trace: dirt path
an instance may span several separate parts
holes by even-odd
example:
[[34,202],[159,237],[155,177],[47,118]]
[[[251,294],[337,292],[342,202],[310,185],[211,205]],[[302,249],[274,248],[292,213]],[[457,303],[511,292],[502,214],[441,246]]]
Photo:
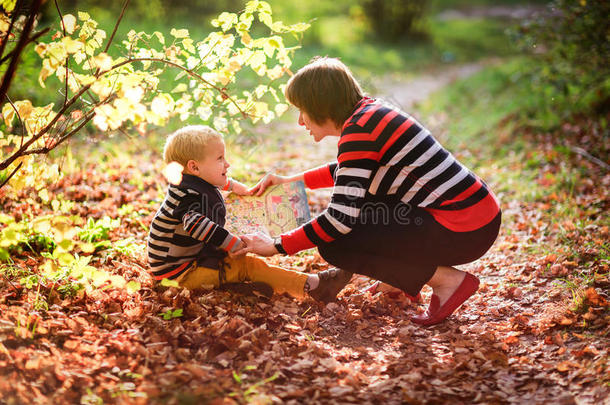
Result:
[[416,112],[417,103],[423,102],[429,98],[431,94],[441,89],[454,81],[467,77],[481,70],[485,64],[481,62],[468,64],[453,66],[435,71],[433,73],[422,75],[406,80],[393,77],[385,77],[373,84],[377,87],[376,95],[396,105],[405,111],[412,113]]
[[527,6],[523,5],[515,6],[504,6],[501,5],[497,6],[470,7],[460,10],[446,10],[438,14],[437,17],[442,20],[491,17],[496,18],[524,19],[529,18],[537,13],[546,11],[546,7],[539,5],[533,5]]

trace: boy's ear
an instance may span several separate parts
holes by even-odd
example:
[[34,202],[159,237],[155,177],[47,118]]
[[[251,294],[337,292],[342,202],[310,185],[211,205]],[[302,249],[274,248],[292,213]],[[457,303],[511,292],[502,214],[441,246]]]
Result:
[[186,166],[186,168],[189,172],[194,174],[195,173],[198,171],[198,165],[196,161],[192,160],[188,160]]

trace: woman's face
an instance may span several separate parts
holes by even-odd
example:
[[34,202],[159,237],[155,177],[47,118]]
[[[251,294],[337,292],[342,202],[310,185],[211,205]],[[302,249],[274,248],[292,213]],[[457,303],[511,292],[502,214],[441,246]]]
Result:
[[298,124],[305,127],[309,131],[315,142],[319,142],[324,138],[328,136],[340,136],[340,129],[335,126],[334,122],[328,119],[321,125],[316,123],[308,116],[306,112],[300,110],[299,113]]

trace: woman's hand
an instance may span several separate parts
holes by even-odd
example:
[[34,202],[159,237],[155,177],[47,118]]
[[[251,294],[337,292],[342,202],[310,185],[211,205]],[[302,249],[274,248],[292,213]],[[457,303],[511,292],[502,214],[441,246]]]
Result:
[[231,256],[236,256],[251,252],[257,254],[261,256],[271,256],[279,253],[275,246],[272,238],[262,233],[257,233],[245,235],[240,237],[241,241],[246,245],[244,246],[242,245],[238,250],[231,254]]
[[252,195],[252,193],[248,188],[248,187],[241,183],[237,181],[233,180],[231,180],[233,184],[232,186],[232,190],[231,191],[236,194],[242,196]]
[[254,194],[258,196],[262,195],[263,192],[269,187],[273,185],[281,184],[289,182],[288,178],[281,176],[273,174],[266,174],[255,186],[248,190],[252,195]]

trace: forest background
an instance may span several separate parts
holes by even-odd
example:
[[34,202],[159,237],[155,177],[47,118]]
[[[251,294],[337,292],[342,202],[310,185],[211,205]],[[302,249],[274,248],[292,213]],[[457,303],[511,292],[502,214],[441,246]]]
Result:
[[[10,403],[57,401],[88,403],[119,402],[303,402],[413,401],[522,402],[554,399],[591,404],[608,396],[609,298],[609,187],[610,7],[602,1],[326,0],[269,2],[269,17],[287,24],[275,31],[262,20],[246,32],[254,38],[281,35],[284,41],[267,49],[265,62],[241,66],[206,99],[214,109],[190,111],[179,99],[199,86],[156,63],[158,86],[149,87],[145,125],[129,117],[95,116],[64,140],[60,135],[87,116],[88,103],[81,100],[37,142],[38,152],[18,157],[0,171],[0,401]],[[384,97],[421,120],[450,151],[489,183],[501,199],[505,226],[492,251],[470,267],[485,280],[480,294],[445,324],[425,331],[407,321],[421,307],[383,294],[358,294],[370,280],[356,276],[338,303],[326,307],[277,295],[269,301],[217,291],[184,292],[171,283],[155,284],[148,274],[144,252],[148,225],[166,190],[160,154],[166,134],[187,123],[206,123],[226,132],[232,176],[252,185],[269,170],[283,175],[331,161],[336,151],[330,143],[314,145],[296,125],[296,110],[286,108],[279,85],[316,55],[340,57],[354,72],[370,95]],[[77,92],[60,80],[63,67],[40,81],[45,52],[36,45],[61,41],[67,34],[59,16],[73,15],[78,26],[95,19],[108,43],[125,1],[44,1],[33,33],[51,29],[24,48],[2,107],[0,162],[5,162],[44,125],[37,120],[54,116],[43,106],[61,106]],[[188,54],[188,39],[199,41],[233,21],[224,12],[240,14],[248,5],[239,0],[193,1],[130,0],[106,55],[117,61],[131,32],[162,33],[168,48],[170,39]],[[327,266],[313,250],[297,256],[270,260],[301,271],[316,272]],[[328,202],[329,192],[310,193],[312,212],[320,212]],[[255,90],[263,78],[272,83],[242,104],[229,102]],[[13,15],[28,16],[32,2],[18,2]],[[6,40],[5,56],[17,47],[18,33]],[[104,85],[88,101],[103,102]],[[0,66],[4,81],[11,58],[5,58]],[[269,74],[277,58],[280,74]],[[224,113],[227,121],[213,120]]]

